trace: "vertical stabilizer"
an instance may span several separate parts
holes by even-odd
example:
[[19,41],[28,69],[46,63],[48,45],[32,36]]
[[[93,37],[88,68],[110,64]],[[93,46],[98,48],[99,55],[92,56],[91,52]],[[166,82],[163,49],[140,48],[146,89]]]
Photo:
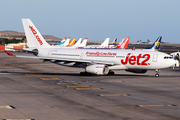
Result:
[[69,44],[70,40],[70,37],[68,37],[68,38],[65,42],[64,44],[60,45],[60,47],[65,47]]
[[117,41],[117,38],[113,40],[115,41],[111,42],[113,43],[109,45],[116,45]]
[[109,42],[110,38],[106,38],[104,42],[99,46],[101,47],[108,47]]
[[127,37],[121,45],[121,48],[126,49],[128,46],[128,42],[129,44],[130,37]]
[[25,33],[27,40],[29,49],[30,48],[49,48],[50,46],[43,37],[37,29],[30,19],[22,19],[22,21]]
[[79,38],[79,40],[72,46],[78,47],[76,46],[80,46],[82,39],[83,38]]
[[89,38],[85,38],[81,44],[80,43],[80,47],[85,47],[87,44],[87,39]]
[[57,45],[59,46],[65,43],[66,39],[66,37],[62,38],[64,39]]
[[73,38],[67,46],[68,47],[73,46],[75,44],[76,38]]
[[123,38],[115,48],[121,48],[122,43],[127,39],[125,38]]
[[163,36],[159,36],[157,39],[150,48],[147,49],[157,50],[160,50],[160,45],[162,37]]

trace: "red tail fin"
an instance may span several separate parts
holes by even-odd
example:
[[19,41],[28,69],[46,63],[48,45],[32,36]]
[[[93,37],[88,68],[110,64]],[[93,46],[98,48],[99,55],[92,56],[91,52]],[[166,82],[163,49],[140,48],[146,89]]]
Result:
[[121,48],[125,49],[129,46],[128,45],[130,37],[127,37],[123,42],[122,44],[116,47],[117,48]]
[[115,48],[121,48],[122,43],[127,39],[125,38],[123,38]]

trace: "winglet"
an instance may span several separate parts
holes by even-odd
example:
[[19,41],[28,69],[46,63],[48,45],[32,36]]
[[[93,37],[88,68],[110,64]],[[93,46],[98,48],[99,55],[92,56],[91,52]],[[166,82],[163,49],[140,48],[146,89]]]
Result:
[[7,55],[12,56],[14,56],[14,54],[13,54],[8,51],[4,50],[5,51]]

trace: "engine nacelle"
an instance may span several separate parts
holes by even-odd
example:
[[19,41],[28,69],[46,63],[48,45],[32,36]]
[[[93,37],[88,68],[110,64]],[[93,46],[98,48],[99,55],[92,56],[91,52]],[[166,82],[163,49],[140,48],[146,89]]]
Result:
[[108,74],[109,70],[108,66],[99,64],[96,64],[88,66],[85,68],[86,72],[95,74],[100,75],[104,75]]
[[39,49],[33,49],[32,52],[35,56],[37,56],[39,51],[37,50]]
[[146,73],[148,71],[146,70],[134,69],[127,69],[129,70],[124,70],[126,71],[136,73]]

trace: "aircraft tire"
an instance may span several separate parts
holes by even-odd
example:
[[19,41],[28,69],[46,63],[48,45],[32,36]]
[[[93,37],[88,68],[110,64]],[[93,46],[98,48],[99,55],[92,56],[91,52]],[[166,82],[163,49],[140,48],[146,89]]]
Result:
[[109,71],[107,75],[112,76],[115,74],[113,71]]
[[159,77],[159,74],[155,74],[155,77]]

